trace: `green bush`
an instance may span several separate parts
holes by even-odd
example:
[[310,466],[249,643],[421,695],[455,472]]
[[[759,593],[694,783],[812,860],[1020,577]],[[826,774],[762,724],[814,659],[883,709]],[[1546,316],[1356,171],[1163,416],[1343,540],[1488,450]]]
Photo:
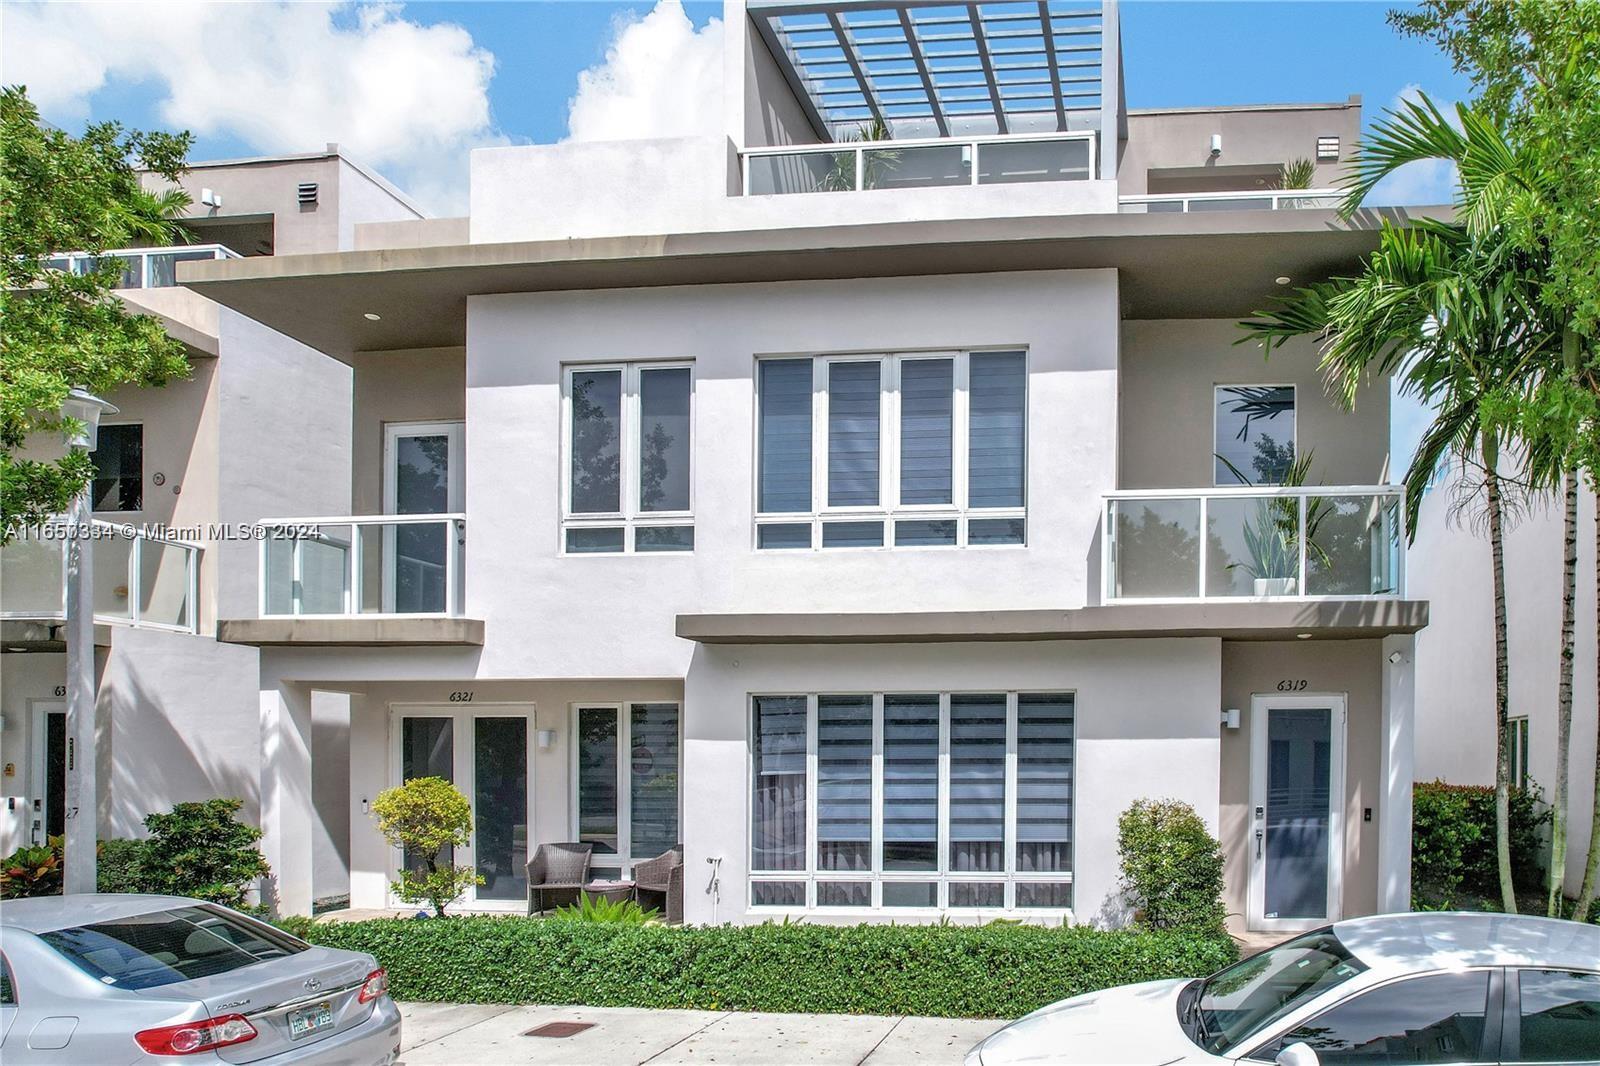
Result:
[[593,896],[587,893],[581,893],[577,903],[555,909],[552,916],[558,920],[605,924],[626,924],[641,925],[657,918],[660,912],[653,908],[646,910],[633,900],[612,901],[602,896]]
[[142,864],[146,848],[143,839],[110,838],[99,842],[97,853],[97,890],[102,893],[141,893],[149,890],[144,877]]
[[317,923],[315,918],[303,915],[286,915],[274,919],[270,919],[269,923],[289,934],[303,940],[311,940],[312,930]]
[[[1493,787],[1454,785],[1438,781],[1415,786],[1413,792],[1412,872],[1414,889],[1420,898],[1447,908],[1458,904],[1464,892],[1499,897],[1496,849],[1495,800]],[[1519,885],[1543,884],[1541,830],[1550,813],[1540,810],[1535,790],[1511,789],[1510,840],[1514,881]]]
[[252,881],[271,872],[258,846],[262,831],[235,818],[243,803],[238,799],[215,799],[197,803],[178,803],[168,814],[150,814],[144,821],[150,833],[138,865],[139,879],[145,891],[192,897],[241,908]]
[[465,796],[452,784],[440,777],[421,777],[379,793],[371,808],[380,832],[391,845],[402,850],[408,863],[392,886],[397,896],[406,903],[430,902],[438,916],[470,886],[484,882],[473,867],[443,864],[438,860],[445,849],[461,848],[469,842],[473,824],[471,808]]
[[46,845],[21,847],[0,862],[0,899],[11,899],[61,894],[63,890],[63,837],[48,838]]
[[306,931],[313,943],[372,953],[388,971],[391,991],[400,999],[469,1003],[531,1003],[723,1010],[1013,1018],[1057,999],[1119,984],[1209,974],[1237,957],[1232,940],[1172,933],[1010,925],[936,926],[770,924],[757,926],[683,927],[601,924],[513,917],[458,917],[442,920],[381,919],[349,923],[316,923]]
[[1223,888],[1223,856],[1219,842],[1210,834],[1203,820],[1189,804],[1173,800],[1137,800],[1119,817],[1118,841],[1124,896],[1133,908],[1136,923],[1148,929],[1186,931],[1200,935],[1223,936],[1225,909],[1221,899]]

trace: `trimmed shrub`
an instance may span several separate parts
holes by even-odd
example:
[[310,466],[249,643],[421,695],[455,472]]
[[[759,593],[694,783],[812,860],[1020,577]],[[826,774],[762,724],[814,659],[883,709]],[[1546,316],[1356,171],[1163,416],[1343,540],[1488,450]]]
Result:
[[656,908],[644,909],[634,900],[611,901],[603,896],[593,896],[587,893],[580,893],[578,903],[556,908],[552,916],[558,920],[584,922],[595,924],[626,924],[641,925],[659,918],[659,912]]
[[251,882],[271,872],[258,846],[262,831],[235,818],[243,803],[238,799],[214,799],[199,803],[178,803],[169,814],[150,814],[144,821],[151,834],[138,864],[139,880],[144,891],[191,897],[242,908]]
[[1204,936],[1223,936],[1225,909],[1221,899],[1223,888],[1223,856],[1219,842],[1210,834],[1203,820],[1189,804],[1174,800],[1137,800],[1118,819],[1118,841],[1124,896],[1134,910],[1135,923],[1149,929],[1185,931]]
[[721,1010],[1014,1018],[1058,999],[1124,983],[1208,974],[1236,959],[1232,940],[1157,932],[1000,924],[979,927],[866,925],[853,926],[781,925],[698,927],[601,924],[516,917],[457,917],[444,920],[379,919],[360,922],[312,924],[302,933],[314,943],[372,953],[388,971],[391,992],[400,999],[469,1003],[532,1003]]
[[[1495,799],[1493,787],[1454,785],[1438,780],[1413,787],[1412,880],[1419,895],[1439,906],[1459,905],[1463,892],[1499,897],[1496,850]],[[1511,792],[1510,839],[1514,880],[1521,886],[1543,883],[1542,828],[1550,814],[1539,809],[1537,791],[1513,788]]]
[[63,837],[50,837],[45,845],[21,847],[0,862],[0,899],[11,899],[61,894],[63,890]]
[[472,867],[440,863],[443,851],[468,845],[474,822],[468,799],[450,782],[438,777],[420,777],[380,793],[371,806],[380,832],[393,847],[402,849],[408,863],[391,886],[404,903],[431,903],[437,916],[444,917],[446,906],[456,900],[470,886],[485,882]]
[[145,851],[145,841],[136,839],[110,838],[99,842],[97,854],[97,890],[102,893],[139,893],[147,891],[142,867]]

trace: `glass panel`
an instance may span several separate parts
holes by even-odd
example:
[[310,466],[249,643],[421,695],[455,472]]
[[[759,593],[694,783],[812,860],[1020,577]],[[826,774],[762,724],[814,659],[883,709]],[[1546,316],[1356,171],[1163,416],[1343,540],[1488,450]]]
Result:
[[1298,593],[1299,555],[1299,500],[1293,496],[1261,498],[1215,497],[1207,502],[1208,545],[1206,595],[1220,597],[1292,596]]
[[679,845],[679,707],[675,703],[637,703],[630,706],[630,844],[632,858],[637,861],[657,856]]
[[[326,526],[319,528],[314,536],[300,538],[297,542],[300,555],[300,614],[341,614],[345,612],[344,592],[351,537],[356,533],[352,526]],[[401,558],[396,565],[402,587],[409,587],[414,578],[403,576],[413,572],[409,563]]]
[[527,898],[526,866],[529,858],[528,843],[527,717],[480,717],[474,720],[474,776],[473,780],[474,850],[477,872],[485,881],[475,889],[478,900],[522,900]]
[[1200,501],[1192,499],[1122,499],[1113,501],[1111,507],[1114,532],[1114,594],[1119,597],[1191,597],[1197,594],[1199,582],[1199,545]]
[[830,506],[876,506],[880,498],[879,450],[880,446],[881,363],[872,362],[836,362],[828,364],[828,502]]
[[949,780],[949,871],[1003,873],[1006,733],[1006,698],[1003,694],[983,695],[954,694],[950,699]]
[[685,367],[640,370],[640,491],[639,507],[642,512],[688,510],[690,494],[690,369]]
[[1086,140],[1052,140],[1045,141],[990,142],[979,145],[979,184],[992,184],[1076,180],[1089,180],[1090,148]]
[[176,263],[187,261],[210,260],[215,257],[212,249],[196,250],[171,251],[151,253],[147,256],[148,264],[147,287],[172,287],[178,284],[176,277]]
[[817,882],[817,906],[822,907],[869,907],[871,903],[871,884],[867,882]]
[[1268,763],[1265,829],[1265,918],[1321,919],[1327,917],[1330,832],[1330,785],[1333,711],[1328,708],[1272,709],[1267,712]]
[[951,908],[978,907],[998,908],[1004,905],[1004,884],[987,882],[949,882],[948,887],[948,904]]
[[969,383],[969,507],[1020,507],[1024,504],[1026,412],[1025,356],[1020,352],[973,353],[970,358]]
[[807,805],[806,784],[807,702],[804,696],[755,696],[752,732],[753,784],[752,823],[752,868],[758,870],[804,870],[805,864]]
[[124,533],[97,525],[94,529],[92,576],[94,613],[99,618],[131,619],[131,604],[129,584],[129,562],[134,540]]
[[180,546],[147,539],[142,543],[140,557],[140,621],[164,625],[185,626],[189,623],[188,605],[188,550]]
[[142,510],[142,424],[99,425],[96,436],[96,448],[90,455],[95,467],[95,473],[91,489],[92,509],[98,512],[136,512]]
[[566,551],[571,554],[590,553],[615,553],[624,551],[624,529],[620,527],[595,528],[585,527],[568,529],[566,533]]
[[1016,908],[1021,909],[1039,908],[1066,909],[1072,907],[1072,885],[1068,883],[1018,882],[1016,886]]
[[875,521],[867,522],[829,522],[823,524],[822,544],[823,548],[867,547],[879,547],[883,545],[883,523]]
[[804,882],[753,882],[751,886],[751,906],[805,907],[806,903],[806,886]]
[[1519,973],[1521,1028],[1521,1051],[1518,1061],[1562,1063],[1600,1061],[1600,975],[1548,970],[1524,970]]
[[785,524],[762,525],[757,527],[757,547],[763,549],[807,549],[811,547],[812,527],[808,522],[807,523]]
[[759,387],[759,463],[758,510],[763,513],[806,512],[812,510],[812,361],[808,359],[762,360],[758,365]]
[[614,708],[583,707],[578,709],[578,833],[580,841],[593,843],[596,855],[616,855],[619,842],[618,771],[618,711]]
[[937,906],[937,884],[933,882],[897,882],[885,881],[882,885],[882,906],[887,907],[906,907],[933,908]]
[[910,359],[900,363],[900,503],[905,504],[947,504],[952,502],[953,422],[953,384],[954,362],[950,359]]
[[682,526],[660,527],[654,526],[640,526],[635,528],[635,550],[641,552],[661,552],[692,551],[694,546],[694,526]]
[[1307,498],[1307,593],[1314,595],[1371,595],[1396,594],[1393,545],[1398,539],[1395,498],[1378,496],[1327,496]]
[[1016,869],[1021,872],[1072,870],[1072,822],[1074,779],[1074,700],[1071,694],[1024,694],[1017,697],[1017,726]]
[[449,479],[450,437],[448,433],[398,435],[395,439],[394,514],[437,514],[450,511]]
[[776,155],[753,155],[748,158],[749,180],[747,192],[753,195],[805,193],[821,191],[842,191],[855,189],[854,151],[839,152],[791,153]]
[[45,716],[46,722],[46,747],[45,818],[46,838],[63,835],[65,830],[66,768],[66,716],[64,712],[47,712]]
[[958,186],[971,184],[970,146],[958,143],[914,148],[884,148],[864,150],[864,188],[876,189]]
[[900,546],[954,546],[957,542],[957,522],[953,520],[916,520],[895,522],[895,545]]
[[1271,198],[1262,195],[1213,199],[1189,199],[1187,209],[1191,213],[1218,211],[1237,211],[1241,210],[1258,211],[1273,210],[1273,204]]
[[1025,519],[971,519],[968,524],[968,545],[1020,545],[1025,543]]
[[1360,1063],[1472,1063],[1496,1061],[1498,1055],[1484,1056],[1483,1046],[1489,976],[1483,972],[1440,974],[1414,978],[1365,993],[1322,1013],[1263,1050],[1270,1056],[1288,1045],[1303,1041],[1314,1047],[1320,1063],[1330,1066]]
[[868,696],[819,696],[817,714],[817,869],[833,871],[867,871],[871,870],[872,726],[872,698]]
[[288,615],[293,613],[293,559],[294,541],[282,534],[270,536],[266,543],[263,579],[265,587],[265,610],[268,615]]
[[[408,717],[401,718],[401,776],[403,782],[425,777],[434,777],[453,782],[453,720],[448,717]],[[422,872],[425,865],[422,856],[408,852],[405,857],[406,868],[414,873]],[[454,848],[447,846],[436,857],[436,862],[446,865],[454,862]]]
[[3,592],[3,611],[9,614],[54,616],[62,614],[64,609],[63,556],[66,540],[59,536],[43,537],[36,531],[31,534],[22,534],[0,547],[0,588]]
[[931,870],[937,868],[938,814],[939,699],[937,695],[890,695],[883,697],[882,810],[883,855],[882,870]]
[[1215,387],[1215,480],[1218,485],[1281,484],[1295,458],[1295,389],[1291,386],[1238,385]]
[[570,513],[579,514],[620,512],[621,370],[574,370],[571,375],[571,426]]

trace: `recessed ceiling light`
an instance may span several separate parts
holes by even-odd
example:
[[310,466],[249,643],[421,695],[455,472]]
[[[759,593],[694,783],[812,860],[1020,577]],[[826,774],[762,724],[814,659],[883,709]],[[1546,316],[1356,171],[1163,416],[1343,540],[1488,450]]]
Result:
[[379,314],[371,312],[366,312],[363,316],[366,320],[375,322],[380,320],[382,318]]
[[19,653],[24,653],[29,650],[26,646],[9,645],[5,647],[8,652]]
[[1281,286],[1290,284],[1292,279],[1288,276],[1279,276],[1275,278],[1275,283]]
[[1297,639],[1306,640],[1312,638],[1313,634],[1304,632],[1296,634]]

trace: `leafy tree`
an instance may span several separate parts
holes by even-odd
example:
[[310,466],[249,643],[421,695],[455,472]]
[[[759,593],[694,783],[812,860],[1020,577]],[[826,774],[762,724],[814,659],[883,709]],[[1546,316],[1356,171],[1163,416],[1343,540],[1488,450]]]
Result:
[[46,257],[66,251],[98,252],[138,244],[179,244],[184,237],[173,218],[190,202],[181,190],[153,192],[142,187],[135,165],[174,182],[182,172],[190,135],[128,131],[115,122],[90,125],[79,138],[44,124],[22,87],[0,89],[0,265],[0,317],[6,325],[0,333],[0,511],[5,536],[64,510],[94,475],[91,460],[81,452],[53,460],[22,456],[25,441],[34,432],[64,430],[59,408],[73,386],[104,396],[125,385],[156,386],[188,373],[183,345],[167,337],[156,318],[133,314],[112,293],[122,272],[119,259],[104,259],[82,274],[49,268]]
[[147,815],[144,823],[150,834],[138,856],[138,876],[147,891],[198,898],[238,908],[244,904],[251,882],[272,872],[259,847],[263,830],[236,819],[243,802],[236,798],[220,798],[201,802],[177,803],[169,813]]
[[472,830],[472,812],[467,798],[449,782],[439,777],[415,778],[379,794],[371,807],[381,833],[391,845],[403,850],[407,864],[392,885],[398,897],[408,903],[429,902],[439,918],[444,916],[446,906],[456,900],[470,886],[484,883],[473,868],[453,864],[453,849],[469,844]]
[[1221,935],[1224,923],[1223,884],[1223,859],[1221,846],[1192,807],[1178,800],[1136,800],[1118,819],[1118,847],[1124,895],[1134,909],[1136,921],[1148,929],[1185,931],[1205,935]]

